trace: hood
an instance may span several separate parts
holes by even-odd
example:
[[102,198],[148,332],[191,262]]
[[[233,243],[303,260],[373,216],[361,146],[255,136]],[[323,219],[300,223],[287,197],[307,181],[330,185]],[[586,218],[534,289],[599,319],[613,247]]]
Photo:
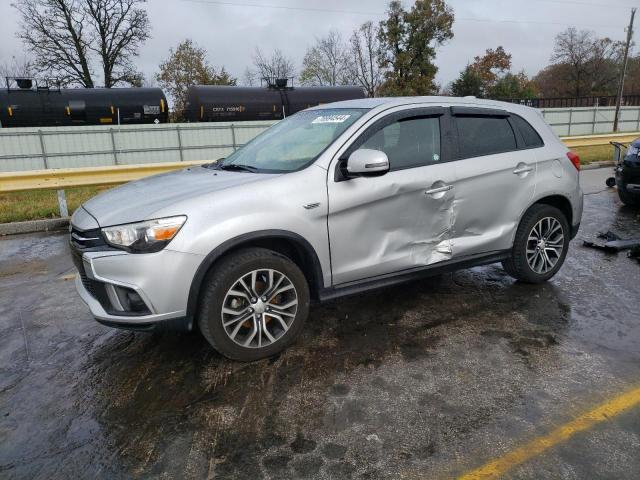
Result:
[[640,167],[640,137],[631,143],[628,148],[625,155],[624,160],[624,165],[635,168]]
[[[196,197],[236,186],[263,180],[277,175],[224,171],[196,166],[185,169],[149,177],[128,183],[103,193],[87,201],[83,206],[98,222],[101,227],[134,222],[155,218],[154,213],[178,203]],[[175,212],[174,214],[185,214],[188,212]]]

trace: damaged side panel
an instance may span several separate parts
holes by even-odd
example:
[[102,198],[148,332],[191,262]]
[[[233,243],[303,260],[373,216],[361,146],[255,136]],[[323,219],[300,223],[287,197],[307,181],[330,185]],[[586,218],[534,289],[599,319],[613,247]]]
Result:
[[521,150],[465,159],[454,162],[457,176],[455,202],[454,209],[457,213],[454,224],[453,239],[453,247],[456,257],[511,248],[513,234],[517,228],[524,205],[529,205],[533,197],[536,184],[536,159],[533,150]]
[[424,194],[425,212],[429,212],[422,227],[421,236],[413,240],[412,257],[412,266],[428,265],[451,259],[453,254],[453,248],[452,229],[455,222],[455,189],[447,191],[441,198],[434,198],[428,194]]
[[379,177],[357,178],[341,182],[329,182],[329,215],[328,219],[333,279],[334,285],[431,264],[452,258],[452,229],[455,219],[455,173],[451,163],[393,171]]

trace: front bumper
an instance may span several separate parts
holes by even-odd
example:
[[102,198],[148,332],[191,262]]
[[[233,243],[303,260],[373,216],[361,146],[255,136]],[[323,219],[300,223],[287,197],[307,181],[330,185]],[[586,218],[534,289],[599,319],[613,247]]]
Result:
[[620,189],[621,186],[628,194],[640,195],[640,162],[633,162],[626,160],[622,164],[615,168],[616,183]]
[[[76,279],[76,288],[82,300],[86,303],[94,317],[100,322],[111,326],[146,330],[153,328],[161,324],[172,328],[181,323],[185,323],[190,328],[190,322],[186,317],[188,296],[192,280],[198,267],[203,259],[202,256],[168,250],[147,254],[131,254],[118,250],[80,251],[72,246],[72,252],[79,275]],[[115,294],[117,290],[121,292],[134,292],[145,305],[136,312],[125,311]]]
[[120,316],[107,313],[99,301],[89,293],[83,284],[80,276],[77,276],[75,282],[76,288],[81,298],[89,308],[96,321],[104,325],[116,328],[147,331],[156,329],[162,324],[169,324],[173,327],[179,329],[192,330],[192,320],[184,315],[164,314],[156,314],[136,316]]

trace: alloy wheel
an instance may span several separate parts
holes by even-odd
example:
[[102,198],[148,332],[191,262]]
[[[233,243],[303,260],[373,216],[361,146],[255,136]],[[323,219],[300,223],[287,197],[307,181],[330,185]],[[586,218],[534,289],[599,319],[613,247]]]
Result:
[[222,305],[221,316],[224,329],[229,338],[238,345],[247,348],[262,348],[274,343],[284,336],[291,326],[295,318],[298,306],[298,294],[291,280],[283,273],[273,269],[260,269],[251,271],[236,280],[226,294]]
[[529,233],[526,249],[526,256],[529,267],[537,274],[545,274],[553,269],[561,257],[563,252],[565,239],[562,225],[555,217],[544,217],[537,222]]

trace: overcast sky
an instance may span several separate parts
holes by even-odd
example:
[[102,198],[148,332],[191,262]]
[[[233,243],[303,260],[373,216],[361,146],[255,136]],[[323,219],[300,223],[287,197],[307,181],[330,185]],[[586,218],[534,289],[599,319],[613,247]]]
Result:
[[[148,79],[152,79],[160,62],[167,57],[169,49],[188,37],[209,51],[209,61],[218,67],[224,65],[231,74],[241,78],[256,46],[267,52],[278,47],[299,65],[308,46],[334,28],[348,38],[355,27],[368,20],[378,21],[382,19],[388,2],[384,0],[220,0],[148,0],[147,6],[152,26],[152,38],[145,44],[137,61],[139,68]],[[454,38],[438,51],[436,62],[439,68],[437,81],[444,85],[451,81],[467,63],[486,49],[501,45],[513,55],[513,69],[533,74],[548,63],[555,35],[569,26],[594,30],[599,35],[621,40],[626,36],[623,28],[627,25],[631,6],[640,4],[640,0],[447,0],[455,13]],[[19,19],[9,0],[0,0],[0,63],[8,62],[12,55],[22,56],[24,49],[15,35]],[[403,0],[405,7],[412,4],[412,0]]]

